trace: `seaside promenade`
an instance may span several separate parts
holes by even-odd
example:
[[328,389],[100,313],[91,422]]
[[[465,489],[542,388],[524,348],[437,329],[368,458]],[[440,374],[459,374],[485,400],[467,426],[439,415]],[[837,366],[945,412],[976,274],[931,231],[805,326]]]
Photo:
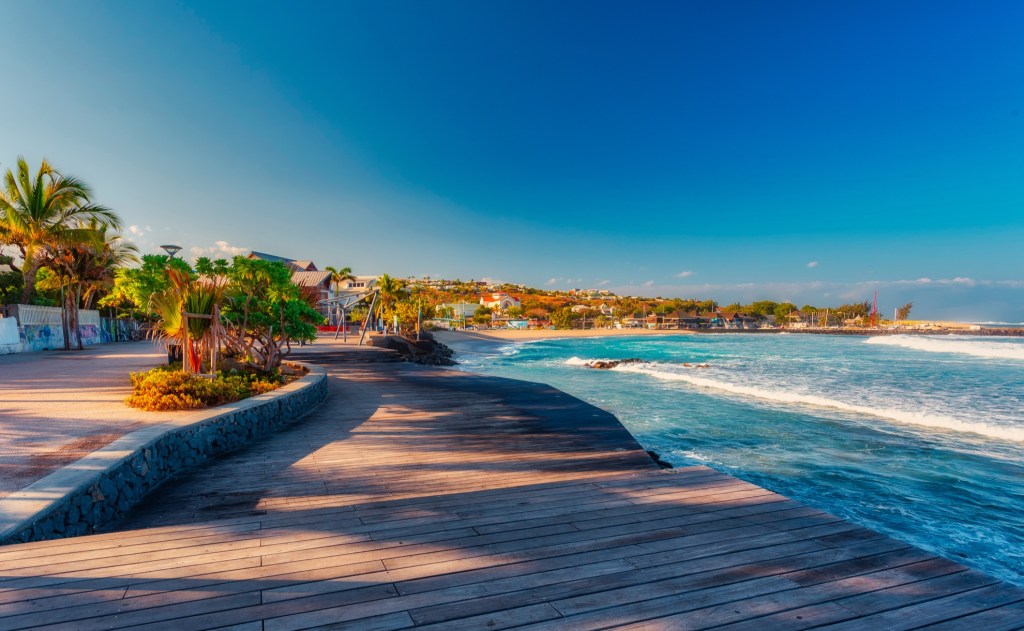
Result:
[[1024,590],[705,467],[661,471],[612,415],[545,385],[397,363],[392,352],[320,340],[295,356],[328,368],[329,399],[304,419],[235,453],[210,461],[160,489],[109,533],[0,548],[0,629],[389,629],[700,629],[915,629],[1015,629],[1024,624]]

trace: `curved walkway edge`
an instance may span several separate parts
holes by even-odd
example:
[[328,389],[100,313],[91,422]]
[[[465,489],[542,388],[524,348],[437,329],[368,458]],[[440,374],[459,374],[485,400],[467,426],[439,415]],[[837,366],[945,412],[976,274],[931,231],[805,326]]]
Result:
[[275,391],[216,408],[200,410],[169,422],[144,428],[126,435],[85,457],[0,500],[0,544],[47,540],[90,533],[123,514],[171,476],[211,457],[228,452],[301,417],[325,400],[327,393],[327,377],[323,368],[310,365],[308,375]]

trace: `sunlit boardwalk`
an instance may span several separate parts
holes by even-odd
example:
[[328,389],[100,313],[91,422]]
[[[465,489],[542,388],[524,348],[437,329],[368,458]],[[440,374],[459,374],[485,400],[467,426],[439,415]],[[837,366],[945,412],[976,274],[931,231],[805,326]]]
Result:
[[822,626],[835,629],[1012,629],[1024,626],[1024,590],[704,467],[661,472],[612,416],[546,386],[387,362],[385,351],[345,349],[318,343],[305,357],[327,364],[332,378],[329,401],[299,423],[236,454],[210,463],[160,490],[112,533],[0,548],[0,629],[221,628],[246,629],[556,629],[796,629]]

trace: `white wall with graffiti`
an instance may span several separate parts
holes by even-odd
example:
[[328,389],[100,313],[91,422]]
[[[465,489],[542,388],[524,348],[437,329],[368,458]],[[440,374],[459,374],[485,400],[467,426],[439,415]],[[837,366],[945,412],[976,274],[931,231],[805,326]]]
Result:
[[[0,337],[0,352],[30,352],[46,350],[57,350],[65,348],[64,341],[63,310],[58,307],[27,305],[18,305],[13,309],[15,317],[8,317],[0,319],[4,323],[0,331],[6,331],[12,326],[5,321],[16,320],[17,341],[13,344],[4,344],[8,337]],[[94,310],[80,310],[79,315],[79,330],[83,345],[92,345],[104,341],[102,332],[99,312]],[[75,337],[71,335],[72,348],[77,346]]]

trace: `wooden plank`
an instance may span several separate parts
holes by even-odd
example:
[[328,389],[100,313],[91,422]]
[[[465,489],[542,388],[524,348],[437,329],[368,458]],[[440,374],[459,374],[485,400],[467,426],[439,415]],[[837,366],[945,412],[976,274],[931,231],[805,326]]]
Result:
[[[832,594],[864,589],[865,585],[908,581],[902,570],[889,570],[845,579],[812,587],[800,588],[783,575],[761,578],[682,593],[669,593],[656,598],[646,598],[637,590],[608,595],[609,599],[602,602],[571,601],[553,604],[566,618],[567,624],[574,629],[597,629],[618,624],[624,629],[708,628],[817,602],[828,602]],[[545,629],[550,628],[542,624],[525,628]]]
[[[877,553],[889,549],[861,544],[860,548],[823,550],[810,541],[767,548],[762,548],[700,558],[686,562],[656,567],[650,570],[634,570],[603,577],[598,580],[585,576],[572,581],[488,597],[478,597],[469,602],[460,602],[410,611],[418,623],[449,619],[502,608],[518,607],[536,602],[582,597],[600,600],[611,590],[634,587],[645,590],[650,586],[675,592],[687,586],[692,590],[698,586],[719,585],[748,580],[755,577],[789,573],[802,568],[860,560],[865,556],[870,559],[885,556]],[[876,563],[861,566],[875,568],[886,564]],[[910,563],[913,557],[904,561]]]
[[1024,628],[1024,599],[1011,604],[999,606],[930,625],[930,631],[1009,631]]
[[[857,619],[856,623],[850,622],[839,623],[826,627],[834,630],[849,629],[859,625],[898,631],[959,618],[966,613],[979,612],[1024,600],[1024,590],[1008,587],[978,572],[965,571],[943,582],[931,581],[926,592],[924,583],[916,584],[920,593],[910,596],[922,601],[926,595],[933,599],[909,605],[910,600],[906,600],[899,609],[872,614]],[[856,611],[865,612],[862,607]]]
[[417,624],[417,628],[426,631],[462,631],[468,629],[480,629],[497,630],[510,628],[547,620],[556,620],[561,618],[559,612],[549,604],[542,603],[511,609],[506,609],[476,616],[462,617],[452,620],[424,625]]

